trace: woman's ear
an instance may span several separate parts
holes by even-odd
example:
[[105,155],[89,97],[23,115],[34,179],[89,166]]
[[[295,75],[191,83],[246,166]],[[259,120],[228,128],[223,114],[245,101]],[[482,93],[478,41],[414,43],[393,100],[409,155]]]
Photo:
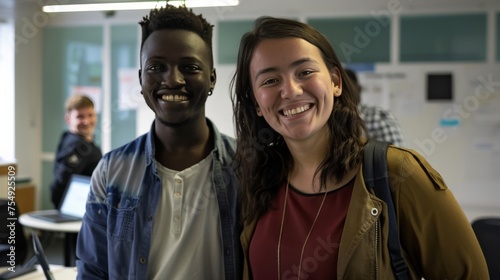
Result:
[[341,87],[335,86],[334,87],[333,93],[335,97],[337,97],[341,95],[342,91],[340,88]]
[[263,116],[261,111],[260,107],[256,106],[256,112],[258,116],[262,117]]
[[332,73],[331,75],[332,83],[334,87],[334,96],[338,97],[339,96],[341,95],[342,91],[342,78],[340,72],[340,70],[336,67]]

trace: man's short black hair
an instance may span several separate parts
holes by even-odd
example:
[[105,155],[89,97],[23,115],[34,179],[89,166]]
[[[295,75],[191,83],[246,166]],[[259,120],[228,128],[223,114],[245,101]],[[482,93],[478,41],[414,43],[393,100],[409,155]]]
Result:
[[166,5],[165,7],[161,7],[157,9],[152,9],[148,15],[144,16],[143,20],[138,23],[141,25],[142,36],[141,43],[141,54],[142,52],[142,48],[146,40],[154,31],[166,29],[180,29],[194,32],[200,36],[210,50],[212,66],[213,64],[212,41],[213,26],[201,15],[194,14],[192,10],[184,6],[177,7],[170,5]]

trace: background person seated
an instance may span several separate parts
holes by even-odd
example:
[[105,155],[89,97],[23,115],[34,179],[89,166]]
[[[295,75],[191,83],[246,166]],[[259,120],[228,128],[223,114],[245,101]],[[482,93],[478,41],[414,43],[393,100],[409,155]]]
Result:
[[66,110],[65,119],[69,129],[62,134],[57,150],[53,173],[53,181],[50,187],[52,193],[51,198],[55,208],[58,208],[63,194],[72,175],[77,174],[91,176],[94,169],[97,165],[102,156],[101,149],[94,144],[94,132],[97,120],[93,102],[89,97],[82,95],[74,95],[69,98],[66,103]]

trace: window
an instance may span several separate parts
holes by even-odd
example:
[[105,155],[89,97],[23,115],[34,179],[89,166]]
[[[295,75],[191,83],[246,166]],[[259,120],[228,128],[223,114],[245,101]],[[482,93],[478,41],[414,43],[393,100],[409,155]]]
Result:
[[0,160],[13,160],[15,157],[15,109],[14,76],[14,58],[15,56],[13,24],[6,22],[8,23],[0,23],[0,83],[1,87],[0,100],[0,118],[3,120],[0,123],[0,132],[2,136],[0,138]]

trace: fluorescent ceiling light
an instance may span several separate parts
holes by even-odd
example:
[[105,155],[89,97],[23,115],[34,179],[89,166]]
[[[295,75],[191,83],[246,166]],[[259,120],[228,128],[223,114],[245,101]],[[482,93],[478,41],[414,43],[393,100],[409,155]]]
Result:
[[[54,5],[43,6],[41,11],[48,13],[71,12],[107,11],[130,10],[148,10],[162,7],[166,5],[166,1],[150,1],[148,2],[132,2],[110,3],[82,4]],[[199,7],[210,7],[231,6],[235,6],[239,4],[239,0],[187,0],[183,1],[168,1],[169,5],[177,6],[184,5],[190,8]]]

